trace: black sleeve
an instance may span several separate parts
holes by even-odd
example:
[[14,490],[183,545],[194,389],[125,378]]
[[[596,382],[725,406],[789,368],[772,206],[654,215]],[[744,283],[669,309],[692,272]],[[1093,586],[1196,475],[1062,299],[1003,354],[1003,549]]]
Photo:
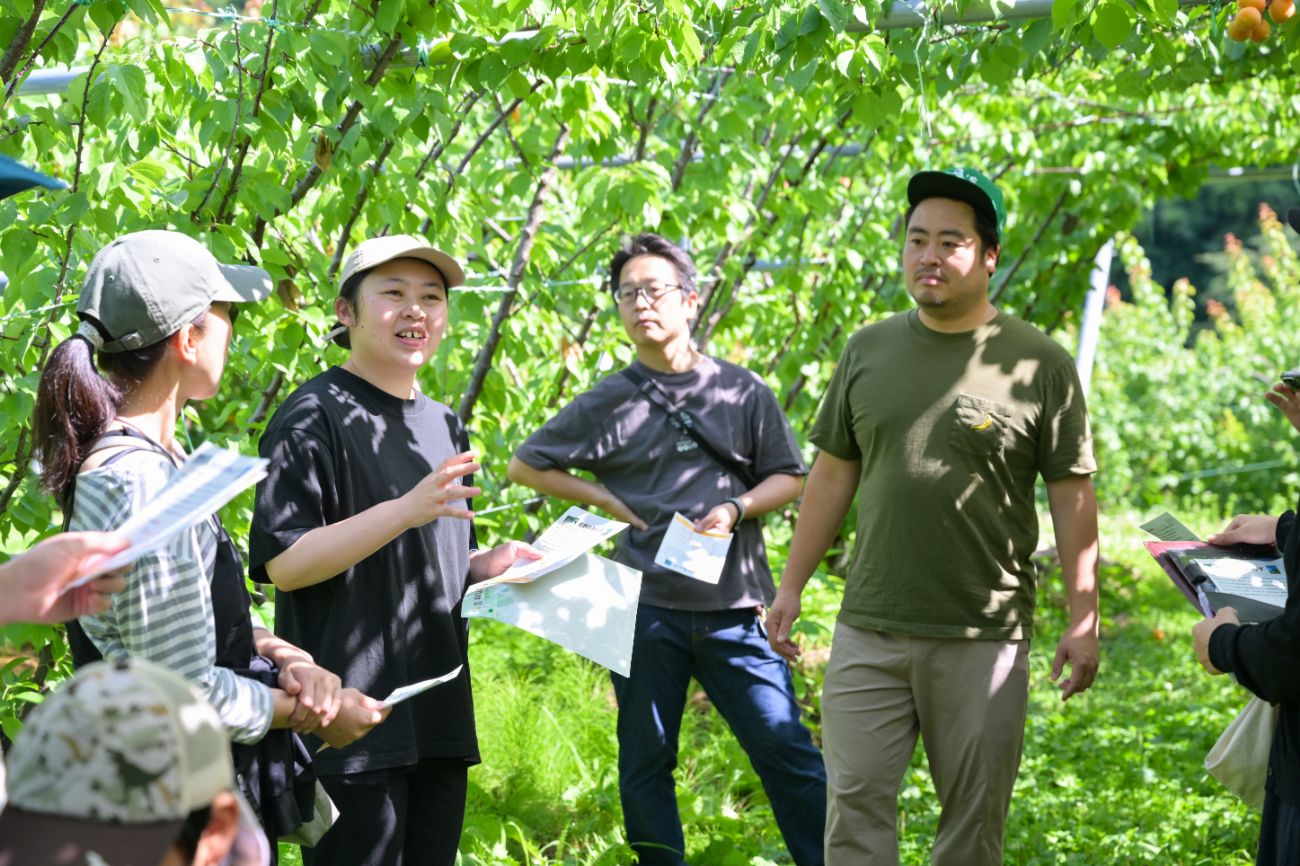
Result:
[[[1300,593],[1295,592],[1300,575],[1296,574],[1300,559],[1300,541],[1295,532],[1295,512],[1288,512],[1279,518],[1278,533],[1288,574],[1288,598],[1283,614],[1267,622],[1251,625],[1224,625],[1213,631],[1208,649],[1211,662],[1217,669],[1234,675],[1240,684],[1259,697],[1271,703],[1289,702],[1300,698],[1300,667],[1295,661],[1300,655]],[[1286,535],[1281,534],[1285,523]]]
[[755,444],[754,468],[760,481],[776,474],[799,476],[807,475],[807,471],[796,438],[782,409],[771,389],[755,375],[754,393],[755,407],[753,415],[753,440]]
[[602,419],[611,407],[604,406],[590,391],[578,396],[530,436],[515,452],[515,457],[532,468],[543,471],[555,469],[566,470],[578,469],[590,471],[598,464],[602,455],[599,442]]
[[1286,546],[1286,542],[1291,533],[1296,521],[1296,511],[1289,510],[1279,517],[1275,532],[1275,543],[1279,550],[1285,550]]
[[303,534],[331,523],[328,515],[335,513],[337,492],[333,459],[328,446],[313,434],[299,429],[267,430],[259,445],[261,455],[269,460],[268,476],[257,484],[253,517],[249,539],[249,572],[253,580],[260,583],[270,583],[265,564],[291,547]]

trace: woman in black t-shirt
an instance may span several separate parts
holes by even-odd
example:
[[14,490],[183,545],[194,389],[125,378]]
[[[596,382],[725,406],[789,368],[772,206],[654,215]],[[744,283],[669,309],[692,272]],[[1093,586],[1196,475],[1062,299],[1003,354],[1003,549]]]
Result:
[[470,478],[479,468],[457,416],[416,389],[416,374],[433,355],[446,329],[448,289],[463,282],[463,270],[449,256],[410,236],[391,236],[362,242],[345,263],[336,311],[344,329],[338,341],[350,350],[349,360],[309,381],[291,395],[269,423],[259,449],[271,462],[270,473],[258,490],[250,557],[254,579],[272,582],[278,588],[276,633],[301,645],[342,676],[345,685],[377,695],[463,667],[457,678],[398,706],[367,742],[318,754],[315,768],[341,813],[337,823],[304,858],[306,864],[453,864],[463,821],[468,767],[479,760],[467,663],[467,625],[459,613],[467,584],[499,574],[519,557],[539,557],[529,546],[513,541],[478,553],[468,501],[480,492]]

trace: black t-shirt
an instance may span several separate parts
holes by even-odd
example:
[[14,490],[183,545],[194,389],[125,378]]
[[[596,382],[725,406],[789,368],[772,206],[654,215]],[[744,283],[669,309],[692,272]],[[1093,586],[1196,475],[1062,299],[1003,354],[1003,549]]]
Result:
[[[627,377],[616,372],[576,398],[525,441],[514,456],[534,469],[588,470],[649,525],[645,531],[630,527],[617,536],[615,559],[644,573],[639,603],[674,609],[700,611],[747,608],[771,603],[775,593],[759,520],[747,520],[738,525],[719,584],[710,585],[657,565],[654,560],[675,511],[697,520],[728,498],[744,493],[747,486],[703,451],[691,437],[674,429],[667,413],[652,404]],[[689,415],[698,434],[716,450],[761,480],[775,474],[802,475],[806,473],[798,445],[775,395],[759,376],[740,366],[705,356],[693,369],[678,373],[657,372],[638,361],[631,366],[643,378],[656,383],[671,405]]]
[[[345,572],[312,586],[276,595],[276,633],[313,654],[317,663],[341,676],[343,683],[380,700],[397,687],[444,674],[458,665],[466,665],[458,678],[395,707],[387,720],[354,745],[317,754],[314,765],[322,774],[339,774],[411,765],[423,757],[462,757],[473,764],[479,760],[467,655],[468,625],[459,608],[467,584],[469,553],[474,544],[473,526],[467,519],[441,518],[404,533]],[[268,477],[258,485],[250,542],[250,571],[254,581],[269,582],[264,566],[310,530],[335,523],[404,494],[448,457],[467,449],[467,437],[455,413],[422,394],[411,400],[398,399],[342,368],[330,368],[295,391],[273,417],[260,441],[259,453],[270,461]]]

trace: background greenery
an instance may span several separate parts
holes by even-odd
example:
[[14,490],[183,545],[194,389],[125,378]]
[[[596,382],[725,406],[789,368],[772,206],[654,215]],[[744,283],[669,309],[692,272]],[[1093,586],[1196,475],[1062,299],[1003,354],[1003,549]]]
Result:
[[[1010,218],[995,300],[1074,346],[1078,310],[1096,251],[1159,199],[1195,193],[1214,168],[1290,161],[1297,127],[1300,24],[1280,28],[1264,46],[1225,41],[1226,7],[1157,0],[1056,0],[1048,18],[967,26],[941,23],[972,4],[940,7],[917,29],[881,30],[882,3],[608,0],[572,5],[538,0],[250,0],[225,11],[161,0],[10,0],[0,7],[0,150],[67,180],[67,192],[23,195],[0,203],[0,268],[11,282],[0,298],[0,550],[16,552],[59,526],[53,503],[35,487],[29,426],[36,383],[48,350],[74,328],[73,304],[88,258],[116,233],[165,226],[196,234],[222,258],[260,263],[278,279],[278,298],[242,315],[221,395],[186,412],[186,435],[254,451],[260,428],[288,391],[342,356],[322,340],[341,256],[363,236],[420,231],[469,262],[471,290],[455,293],[453,328],[420,384],[465,417],[486,460],[484,506],[512,505],[479,521],[485,540],[524,535],[555,515],[504,481],[507,454],[560,404],[630,356],[600,282],[618,237],[646,227],[689,242],[705,278],[700,344],[767,377],[802,438],[844,340],[857,327],[907,305],[897,271],[897,231],[906,177],[919,168],[961,162],[983,166],[1007,191]],[[1062,708],[1038,654],[1025,760],[1009,833],[1009,861],[1020,863],[1246,862],[1255,819],[1208,782],[1199,760],[1242,697],[1227,682],[1207,680],[1192,662],[1186,634],[1195,618],[1144,557],[1128,519],[1165,506],[1196,515],[1204,533],[1235,511],[1280,509],[1299,479],[1287,429],[1258,395],[1296,357],[1290,324],[1300,269],[1276,219],[1266,212],[1251,246],[1227,245],[1200,326],[1191,284],[1157,285],[1137,241],[1120,235],[1129,293],[1107,309],[1092,394],[1105,522],[1104,671],[1096,690]],[[466,862],[627,862],[619,837],[610,688],[601,672],[530,637],[490,624],[473,631],[485,765],[476,770],[464,854]],[[736,745],[699,697],[686,729],[679,789],[694,863],[783,862],[765,799]],[[60,631],[18,626],[2,635],[13,650],[0,661],[0,727],[10,737],[49,684],[68,674]],[[799,672],[812,722],[843,561],[830,557],[803,627],[811,648]],[[938,813],[920,759],[902,791],[906,861],[921,862]],[[34,70],[89,66],[61,95],[29,99],[18,91]],[[1050,646],[1061,627],[1059,588],[1048,571],[1042,646]],[[770,519],[774,568],[780,568],[791,515]],[[251,498],[244,495],[223,514],[238,536],[246,532]]]

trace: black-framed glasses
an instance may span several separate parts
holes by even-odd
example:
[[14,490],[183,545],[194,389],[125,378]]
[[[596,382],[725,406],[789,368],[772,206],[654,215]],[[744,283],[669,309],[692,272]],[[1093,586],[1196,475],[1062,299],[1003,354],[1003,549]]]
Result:
[[667,283],[648,283],[643,285],[627,284],[620,285],[615,291],[614,295],[616,302],[621,305],[633,305],[639,295],[644,295],[653,306],[673,291],[682,289],[682,285]]

